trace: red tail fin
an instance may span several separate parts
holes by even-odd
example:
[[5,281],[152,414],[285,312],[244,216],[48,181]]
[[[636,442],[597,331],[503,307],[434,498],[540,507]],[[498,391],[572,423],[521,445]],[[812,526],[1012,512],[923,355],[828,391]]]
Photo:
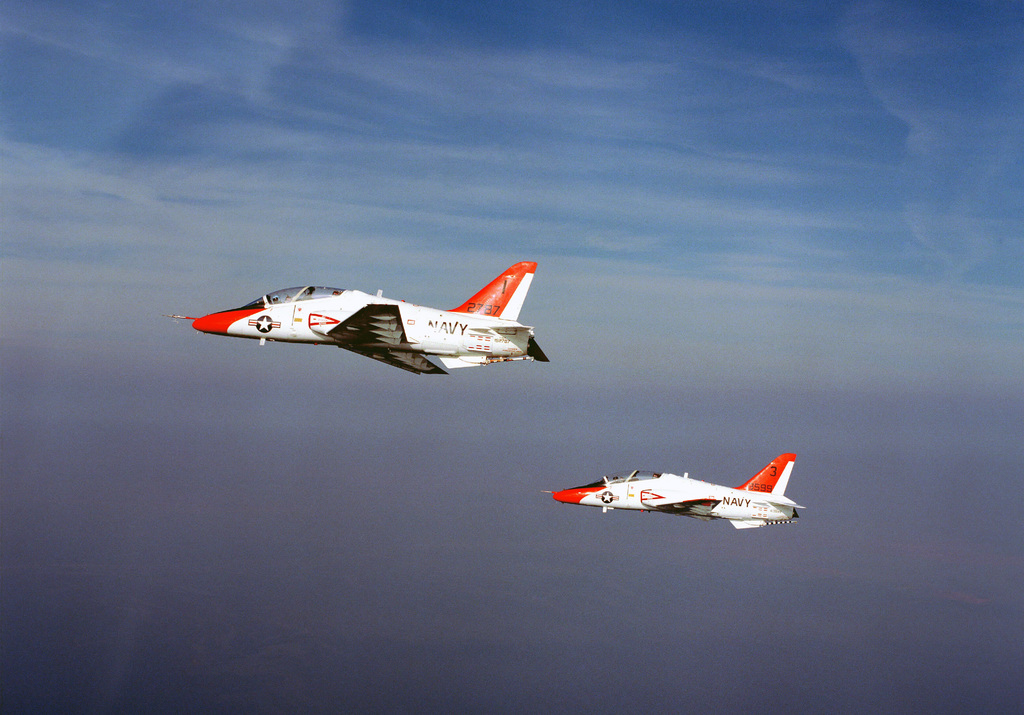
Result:
[[787,453],[779,456],[761,470],[758,474],[742,485],[737,489],[759,492],[767,492],[779,494],[783,494],[787,485],[796,457],[794,453]]
[[524,261],[510,267],[462,305],[450,312],[471,313],[517,320],[535,271],[537,266],[535,262]]

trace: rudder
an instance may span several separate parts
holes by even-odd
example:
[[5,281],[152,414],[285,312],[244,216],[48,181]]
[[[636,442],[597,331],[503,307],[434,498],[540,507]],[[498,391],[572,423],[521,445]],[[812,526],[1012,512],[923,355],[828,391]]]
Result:
[[536,262],[523,261],[508,268],[462,305],[449,312],[469,313],[497,317],[509,320],[517,320],[537,266]]

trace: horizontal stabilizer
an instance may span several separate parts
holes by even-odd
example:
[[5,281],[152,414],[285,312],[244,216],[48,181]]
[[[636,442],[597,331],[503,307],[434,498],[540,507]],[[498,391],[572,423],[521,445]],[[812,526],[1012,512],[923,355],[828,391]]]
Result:
[[548,358],[541,349],[534,338],[530,337],[528,342],[527,355],[533,358],[534,360],[542,362],[549,362]]
[[765,494],[756,499],[757,502],[777,507],[796,508],[806,508],[783,495],[777,494]]

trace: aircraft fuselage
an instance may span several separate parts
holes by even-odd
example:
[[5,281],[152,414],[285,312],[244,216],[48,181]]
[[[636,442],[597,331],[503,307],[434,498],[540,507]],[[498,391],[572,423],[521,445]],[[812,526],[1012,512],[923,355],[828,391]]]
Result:
[[319,344],[332,344],[415,373],[445,373],[443,369],[426,359],[426,355],[438,356],[446,366],[455,368],[477,366],[512,360],[535,360],[546,362],[547,358],[533,339],[533,328],[518,323],[518,316],[532,281],[537,263],[522,260],[507,269],[461,305],[451,310],[438,310],[359,291],[321,286],[302,286],[277,290],[239,308],[216,312],[193,320],[193,327],[201,332],[266,341]]
[[403,350],[428,354],[510,357],[525,356],[533,329],[514,321],[443,311],[400,301],[371,295],[355,290],[345,290],[341,295],[282,304],[261,308],[246,308],[216,313],[201,319],[194,324],[198,330],[235,337],[285,342],[321,344],[335,342],[329,332],[368,304],[397,306],[406,339]]
[[636,471],[605,477],[599,481],[579,487],[553,492],[553,499],[563,503],[599,507],[606,511],[616,509],[660,512],[686,516],[704,520],[725,519],[739,529],[788,522],[798,517],[798,504],[783,495],[796,455],[787,453],[777,458],[738,489],[672,474]]

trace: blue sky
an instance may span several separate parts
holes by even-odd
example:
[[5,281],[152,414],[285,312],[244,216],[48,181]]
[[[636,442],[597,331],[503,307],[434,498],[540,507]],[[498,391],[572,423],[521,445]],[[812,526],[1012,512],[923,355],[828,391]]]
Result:
[[[886,381],[895,360],[934,363],[933,376],[958,370],[936,358],[958,334],[955,364],[983,364],[979,381],[1019,381],[1021,309],[1021,86],[1020,12],[1014,3],[965,5],[955,14],[907,4],[723,4],[715,11],[673,4],[632,7],[606,3],[583,12],[558,5],[278,4],[194,5],[166,8],[12,3],[4,13],[5,260],[9,276],[99,291],[109,309],[119,313],[124,276],[146,282],[145,298],[189,313],[273,286],[310,280],[370,289],[373,282],[422,302],[456,300],[504,263],[530,256],[570,280],[548,289],[573,327],[593,300],[611,323],[628,320],[643,334],[656,332],[669,350],[704,338],[701,323],[663,324],[695,307],[740,343],[768,338],[754,325],[728,326],[754,301],[799,342],[818,342],[823,330],[847,357],[862,352],[862,340],[884,355],[877,366],[848,357],[863,382]],[[441,290],[435,275],[474,271],[455,295]],[[666,308],[638,315],[633,303],[645,292]],[[167,291],[195,287],[203,299],[183,303]],[[836,373],[811,370],[810,378],[831,383]],[[713,306],[688,302],[723,293]],[[562,290],[576,278],[592,290]]]
[[[437,707],[665,705],[655,689],[622,690],[622,700],[570,695],[559,683],[626,660],[646,667],[654,684],[727,685],[726,674],[776,658],[760,686],[779,698],[787,681],[812,709],[867,685],[895,711],[970,702],[1018,712],[1024,695],[1009,666],[1024,632],[1022,539],[1013,497],[1022,459],[1024,328],[1024,12],[1018,2],[653,3],[198,2],[171,4],[8,1],[0,11],[0,273],[3,302],[3,620],[16,625],[2,665],[16,705],[48,693],[53,705],[174,707],[159,694],[189,688],[197,704],[235,706],[288,675],[268,702],[333,701],[341,687],[365,706],[398,707],[427,688]],[[159,317],[166,312],[199,315],[303,282],[349,287],[450,308],[519,259],[540,263],[522,319],[533,325],[551,364],[499,366],[427,381],[339,351],[213,339]],[[811,508],[795,527],[738,534],[687,520],[563,510],[540,493],[632,466],[673,470],[738,484],[780,451],[800,454],[790,491]],[[676,619],[655,637],[623,623],[601,630],[608,609],[635,598],[646,620],[699,606],[699,620]],[[459,695],[436,684],[424,653],[440,653],[440,669],[473,674],[482,686]],[[64,617],[77,635],[67,650],[37,646]],[[262,677],[223,689],[245,658]],[[847,676],[833,677],[819,665],[840,652]],[[397,663],[390,701],[376,672]],[[748,603],[760,594],[773,608],[758,621]],[[195,633],[176,637],[166,624],[185,619]],[[86,658],[96,666],[69,679],[69,664]],[[732,623],[710,646],[706,623]],[[744,710],[755,703],[736,693],[725,705]],[[777,642],[806,644],[777,659]],[[364,622],[347,614],[350,606],[377,614]],[[508,618],[505,634],[489,621],[496,611]]]

